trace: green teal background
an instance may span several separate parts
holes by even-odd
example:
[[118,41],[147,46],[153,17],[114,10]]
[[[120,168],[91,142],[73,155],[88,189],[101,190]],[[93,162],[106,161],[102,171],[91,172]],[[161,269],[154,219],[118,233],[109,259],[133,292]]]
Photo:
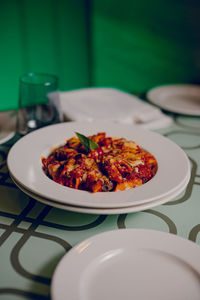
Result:
[[54,74],[59,76],[59,85],[61,90],[65,90],[83,87],[88,85],[88,77],[87,26],[86,21],[87,7],[85,1],[79,0],[72,1],[58,0],[59,1],[51,0],[0,0],[0,41],[1,45],[0,50],[0,89],[1,93],[0,106],[1,110],[17,108],[18,102],[18,97],[19,75],[29,72],[41,72]]
[[96,85],[114,85],[119,86],[133,93],[142,93],[156,85],[172,83],[198,82],[199,78],[200,54],[200,25],[199,21],[200,11],[200,1],[172,0],[162,0],[142,1],[138,0],[108,1],[104,0],[100,1],[95,0],[93,4],[92,18],[93,30],[93,77]]
[[133,93],[142,93],[156,85],[172,83],[199,83],[200,55],[200,24],[198,20],[200,13],[200,1],[178,0],[154,0],[150,1],[128,0],[121,1],[117,0],[29,0],[0,0],[0,110],[16,109],[18,105],[18,97],[19,75],[29,72],[43,72],[55,74],[59,77],[59,84],[60,90],[69,90],[92,86],[111,86],[126,90]]

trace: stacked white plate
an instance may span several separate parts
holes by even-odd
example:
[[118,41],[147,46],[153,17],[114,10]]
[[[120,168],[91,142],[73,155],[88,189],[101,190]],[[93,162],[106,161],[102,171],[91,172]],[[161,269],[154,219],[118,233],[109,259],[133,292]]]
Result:
[[[48,126],[33,132],[23,137],[13,146],[9,152],[7,162],[9,171],[13,180],[22,191],[39,201],[52,206],[63,209],[78,212],[96,214],[113,214],[133,212],[147,209],[172,200],[184,190],[188,183],[190,178],[190,165],[188,157],[185,153],[178,145],[161,135],[154,132],[145,130],[133,125],[122,125],[110,122],[95,121],[97,122],[69,122]],[[79,132],[85,135],[92,135],[101,132],[106,132],[107,136],[123,137],[136,142],[143,148],[155,156],[158,163],[158,170],[156,174],[150,181],[139,187],[124,191],[103,193],[92,193],[85,191],[72,189],[58,184],[47,177],[42,168],[41,157],[43,156],[47,157],[53,148],[65,143],[66,140],[75,135],[75,132]]]

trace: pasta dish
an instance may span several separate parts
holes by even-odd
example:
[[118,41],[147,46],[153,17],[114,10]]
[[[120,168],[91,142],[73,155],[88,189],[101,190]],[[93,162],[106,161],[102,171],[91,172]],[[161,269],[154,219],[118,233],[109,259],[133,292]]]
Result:
[[153,155],[143,149],[135,141],[129,141],[124,138],[112,137],[107,137],[105,132],[101,132],[94,135],[87,137],[77,133],[78,136],[68,139],[64,145],[57,147],[51,151],[50,155],[46,158],[42,156],[42,163],[43,169],[47,176],[57,183],[71,188],[93,192],[102,192],[121,191],[140,186],[148,182],[156,174],[157,168],[157,162]]

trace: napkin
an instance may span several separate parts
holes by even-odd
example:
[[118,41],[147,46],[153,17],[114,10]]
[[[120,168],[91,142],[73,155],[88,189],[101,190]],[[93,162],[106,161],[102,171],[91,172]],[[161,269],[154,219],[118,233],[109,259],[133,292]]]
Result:
[[172,123],[172,119],[164,114],[160,109],[142,100],[136,96],[114,88],[86,88],[65,92],[60,92],[60,105],[65,121],[92,121],[94,120],[111,121],[123,124],[136,124],[149,129],[156,129],[166,127]]

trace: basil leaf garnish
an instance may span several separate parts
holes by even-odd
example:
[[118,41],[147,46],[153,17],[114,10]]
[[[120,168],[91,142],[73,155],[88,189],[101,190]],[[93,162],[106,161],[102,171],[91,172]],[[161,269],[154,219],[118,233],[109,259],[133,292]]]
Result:
[[91,139],[90,139],[84,135],[77,132],[75,132],[82,145],[83,145],[86,151],[87,151],[88,153],[91,148],[92,150],[97,148],[99,147],[97,143],[96,143]]

